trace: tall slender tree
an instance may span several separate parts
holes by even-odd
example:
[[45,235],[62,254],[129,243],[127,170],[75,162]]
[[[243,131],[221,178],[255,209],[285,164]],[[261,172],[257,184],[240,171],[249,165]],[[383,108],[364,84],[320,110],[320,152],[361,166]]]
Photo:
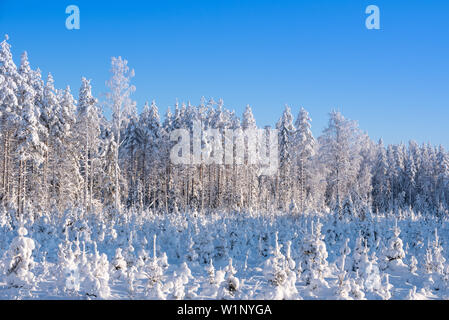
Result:
[[353,187],[360,164],[360,156],[357,143],[359,135],[359,131],[355,122],[344,118],[340,112],[331,111],[328,127],[324,130],[323,135],[319,137],[321,161],[326,172],[327,187],[326,188],[326,202],[329,207],[333,208],[340,213],[341,207],[341,200],[347,197],[350,193],[352,187]]
[[78,149],[80,153],[81,171],[83,178],[83,202],[86,212],[92,210],[93,206],[93,190],[94,180],[93,175],[95,171],[95,166],[99,165],[97,160],[100,141],[100,120],[99,111],[97,107],[97,99],[94,98],[92,94],[90,81],[85,78],[82,78],[82,83],[79,92],[79,96],[76,123],[75,125],[78,144]]
[[276,126],[279,136],[278,140],[279,144],[279,172],[278,183],[279,203],[279,207],[285,210],[289,207],[289,202],[293,201],[291,192],[293,188],[292,170],[294,158],[294,139],[296,130],[293,123],[293,118],[290,107],[286,106],[282,116]]
[[135,91],[135,87],[130,83],[132,78],[134,77],[134,71],[128,67],[128,61],[123,59],[120,57],[117,58],[113,57],[111,61],[111,79],[106,83],[110,90],[107,96],[108,99],[107,104],[111,110],[112,114],[112,131],[116,145],[114,158],[115,168],[114,204],[116,209],[120,212],[121,206],[121,191],[120,180],[121,174],[119,164],[119,149],[122,142],[121,133],[127,126],[131,115],[135,114],[135,103],[130,99],[131,94]]
[[307,111],[303,108],[301,108],[295,124],[296,130],[294,137],[294,147],[295,149],[294,156],[296,160],[297,172],[296,178],[299,192],[300,211],[303,212],[305,207],[306,189],[308,181],[308,177],[311,175],[310,168],[310,162],[313,155],[314,157],[315,151],[316,143],[311,130],[311,119]]

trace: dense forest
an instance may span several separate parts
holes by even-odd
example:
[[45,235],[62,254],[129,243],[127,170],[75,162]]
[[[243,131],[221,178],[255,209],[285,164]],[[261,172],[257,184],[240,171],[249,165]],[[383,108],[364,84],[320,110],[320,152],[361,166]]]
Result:
[[268,176],[260,175],[258,165],[248,161],[248,153],[241,164],[225,165],[203,163],[192,165],[174,165],[170,159],[170,151],[175,142],[169,138],[173,130],[183,128],[191,130],[194,123],[201,123],[202,129],[239,130],[243,133],[258,126],[249,105],[241,117],[226,107],[222,99],[218,100],[202,98],[199,105],[178,102],[161,118],[155,101],[139,108],[131,98],[135,88],[131,83],[134,73],[123,58],[112,58],[111,77],[107,84],[109,89],[105,101],[100,102],[93,95],[90,81],[83,78],[76,98],[69,87],[58,90],[50,73],[44,82],[39,69],[32,69],[26,52],[22,54],[19,65],[14,62],[7,38],[1,44],[0,61],[0,206],[15,211],[17,215],[56,212],[77,208],[90,212],[130,209],[139,211],[148,210],[155,212],[282,212],[294,214],[316,211],[362,216],[368,213],[391,212],[400,215],[403,210],[412,209],[416,212],[439,216],[447,214],[449,207],[449,154],[442,146],[420,145],[411,140],[408,144],[384,145],[382,141],[374,142],[353,122],[335,110],[330,113],[328,125],[319,137],[314,137],[311,131],[311,119],[308,112],[301,107],[296,119],[287,105],[276,125],[278,135],[279,167],[276,174]]

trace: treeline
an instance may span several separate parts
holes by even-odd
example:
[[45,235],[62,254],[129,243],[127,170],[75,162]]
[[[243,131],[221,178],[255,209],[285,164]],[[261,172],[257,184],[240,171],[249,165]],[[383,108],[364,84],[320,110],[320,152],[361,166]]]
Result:
[[[118,212],[124,209],[149,210],[157,212],[198,211],[288,211],[294,214],[311,211],[323,210],[343,215],[362,215],[369,211],[382,213],[412,208],[417,211],[438,215],[448,214],[449,205],[449,155],[442,146],[420,145],[412,141],[407,144],[383,146],[382,141],[375,143],[359,129],[356,122],[346,119],[338,112],[331,112],[328,125],[320,137],[314,138],[311,131],[311,120],[307,111],[301,108],[296,120],[288,106],[277,123],[279,148],[279,169],[275,175],[267,176],[259,175],[258,165],[248,162],[246,153],[244,164],[224,165],[209,164],[187,165],[174,165],[170,160],[170,151],[174,143],[170,138],[170,132],[181,128],[192,129],[194,123],[201,123],[203,128],[254,130],[257,126],[249,105],[241,118],[226,108],[222,100],[217,101],[202,99],[199,105],[176,103],[172,112],[169,108],[161,122],[156,102],[146,103],[140,115],[131,95],[135,88],[130,84],[134,73],[121,58],[113,58],[107,100],[102,104],[92,95],[90,81],[83,78],[76,101],[69,87],[63,90],[56,89],[51,74],[43,82],[40,71],[31,69],[26,52],[22,55],[19,67],[14,63],[7,38],[0,45],[0,206],[15,211],[18,215],[43,212],[62,212],[70,207],[90,211],[112,210]],[[103,114],[103,107],[110,109],[112,116],[109,120]]]

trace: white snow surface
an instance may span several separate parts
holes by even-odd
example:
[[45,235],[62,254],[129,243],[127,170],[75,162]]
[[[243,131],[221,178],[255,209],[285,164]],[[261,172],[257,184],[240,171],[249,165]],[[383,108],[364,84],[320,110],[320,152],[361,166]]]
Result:
[[392,215],[368,215],[364,220],[339,218],[329,213],[312,213],[292,216],[288,214],[220,213],[203,214],[193,213],[158,215],[148,212],[126,212],[115,215],[98,213],[85,214],[80,210],[58,214],[28,215],[28,219],[19,219],[5,211],[0,212],[0,299],[266,299],[445,299],[449,297],[449,270],[447,262],[448,221],[405,212],[400,219]]

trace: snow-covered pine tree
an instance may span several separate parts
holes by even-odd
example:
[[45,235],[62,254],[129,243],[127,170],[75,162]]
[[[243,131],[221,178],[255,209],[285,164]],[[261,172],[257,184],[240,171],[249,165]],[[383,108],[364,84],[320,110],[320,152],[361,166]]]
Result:
[[324,278],[328,268],[328,263],[327,261],[328,255],[325,242],[323,241],[324,237],[321,232],[322,225],[319,221],[314,223],[313,220],[310,231],[302,241],[301,250],[301,266],[302,270],[301,279],[303,279],[311,295],[316,294],[319,290],[329,286]]
[[82,202],[86,212],[88,212],[93,209],[94,185],[94,178],[95,166],[98,166],[98,153],[100,142],[100,122],[99,111],[97,107],[97,101],[92,94],[90,81],[85,78],[82,78],[82,84],[80,88],[75,127],[77,145],[81,163],[80,168],[83,179],[83,191]]
[[295,132],[296,130],[293,123],[293,118],[290,107],[286,106],[281,118],[277,123],[276,127],[279,136],[278,140],[279,146],[279,173],[277,185],[278,185],[277,193],[279,196],[279,202],[278,204],[280,209],[287,210],[293,198],[291,193],[293,189],[293,183],[292,174],[295,151],[294,146]]
[[158,262],[158,259],[156,253],[156,241],[157,237],[154,234],[153,247],[153,258],[149,259],[144,267],[144,272],[147,278],[146,290],[146,294],[147,298],[152,299],[163,300],[165,299],[165,295],[162,290],[162,286],[164,278],[164,270]]
[[440,204],[448,210],[449,210],[449,193],[448,189],[449,183],[449,154],[445,151],[444,147],[440,145],[438,151],[436,158],[436,164],[437,184],[435,193],[437,198],[436,204],[440,205]]
[[250,209],[257,200],[257,179],[256,175],[257,171],[257,167],[254,163],[256,159],[252,159],[249,157],[254,157],[257,152],[257,138],[251,133],[258,129],[251,107],[247,105],[242,117],[241,126],[244,136],[244,144],[245,148],[249,152],[244,156],[242,170],[242,180],[243,202],[247,211],[250,211]]
[[385,212],[389,207],[390,193],[390,189],[388,177],[388,172],[387,153],[382,140],[379,140],[377,147],[377,154],[373,169],[372,187],[373,199],[373,212]]
[[403,249],[403,243],[399,236],[401,231],[397,225],[397,221],[392,231],[393,233],[391,237],[388,241],[387,246],[383,254],[383,260],[385,267],[393,271],[396,270],[400,270],[406,268],[406,266],[402,260],[405,258],[405,253]]
[[435,239],[430,243],[429,241],[428,247],[426,251],[424,265],[425,271],[428,275],[427,285],[435,290],[439,290],[447,287],[449,279],[447,266],[446,259],[443,254],[443,248],[438,234],[438,230],[436,228],[435,233]]
[[7,284],[12,287],[17,288],[31,288],[37,284],[34,282],[35,277],[31,270],[35,267],[35,263],[32,256],[32,253],[35,248],[35,242],[30,238],[26,237],[28,233],[27,229],[23,227],[19,227],[18,232],[18,236],[12,240],[9,248],[5,254],[4,261]]
[[157,105],[154,100],[150,106],[147,102],[140,117],[139,129],[141,130],[140,136],[142,137],[142,145],[140,159],[141,160],[140,167],[140,177],[144,192],[144,206],[149,206],[154,209],[161,206],[164,202],[160,195],[162,193],[163,185],[160,181],[161,177],[165,176],[163,170],[163,158],[160,157],[162,149],[161,147],[162,129]]
[[307,194],[311,192],[310,188],[308,188],[310,181],[310,174],[311,176],[310,167],[311,163],[310,162],[312,157],[315,153],[316,142],[311,130],[311,119],[307,111],[303,108],[301,108],[295,123],[296,130],[294,136],[294,156],[296,160],[297,174],[296,183],[297,189],[299,193],[299,197],[295,197],[299,200],[300,212],[303,213],[305,209],[305,201],[307,198]]
[[357,143],[360,136],[359,130],[355,122],[344,118],[340,112],[331,111],[328,127],[323,131],[323,135],[319,137],[320,150],[319,150],[321,162],[326,173],[326,180],[327,184],[326,193],[326,204],[339,213],[341,213],[341,202],[352,190],[355,186],[356,177],[360,167],[361,158],[359,152],[359,146]]
[[131,209],[142,206],[138,203],[142,201],[141,193],[139,196],[139,191],[138,168],[138,159],[143,140],[139,126],[139,121],[136,114],[132,114],[128,120],[126,128],[123,129],[122,139],[122,148],[119,156],[121,161],[121,170],[126,178],[128,191],[126,208]]
[[56,187],[56,181],[54,181],[54,175],[50,170],[55,168],[50,168],[50,164],[56,155],[56,150],[54,150],[55,139],[56,137],[52,136],[53,130],[53,126],[57,124],[57,116],[59,113],[59,103],[56,88],[55,90],[53,76],[49,72],[43,92],[43,97],[41,115],[41,123],[46,129],[43,135],[42,140],[45,145],[46,149],[42,178],[42,186],[44,189],[44,207],[46,211],[50,211],[52,196]]
[[415,141],[410,141],[406,156],[404,163],[404,175],[405,197],[406,205],[411,206],[415,203],[416,195],[416,187],[418,167],[419,165],[417,162],[419,155],[419,147]]
[[281,246],[278,242],[278,234],[276,231],[275,248],[272,250],[270,258],[265,261],[263,272],[271,288],[265,293],[265,298],[269,300],[275,300],[298,299],[299,297],[296,287],[296,274],[290,267],[289,262],[285,256],[281,252]]
[[20,77],[12,57],[11,46],[8,42],[9,38],[6,34],[5,39],[0,44],[0,129],[0,133],[2,141],[2,187],[0,195],[0,201],[6,206],[10,206],[10,196],[12,192],[13,169],[10,160],[12,150],[11,149],[14,143],[12,139],[18,124],[21,122],[18,113],[19,104],[17,94]]
[[238,271],[234,268],[232,259],[229,259],[229,262],[226,268],[224,269],[225,273],[224,281],[222,282],[218,291],[217,298],[223,300],[237,299],[240,288],[240,280],[234,276]]
[[35,105],[35,92],[32,85],[32,72],[26,54],[23,54],[21,62],[20,71],[21,80],[18,86],[18,101],[19,105],[18,112],[18,119],[19,121],[14,138],[15,144],[13,149],[15,154],[14,159],[18,163],[17,186],[17,211],[19,215],[24,212],[27,205],[29,182],[32,177],[29,173],[40,166],[44,159],[44,155],[46,151],[45,145],[41,142],[39,134],[43,129],[39,121],[39,111]]
[[115,253],[115,257],[111,263],[111,270],[112,280],[123,280],[127,279],[127,264],[122,254],[122,250],[121,248],[117,248]]
[[78,132],[74,131],[77,129],[77,103],[72,94],[68,85],[60,97],[59,119],[60,117],[60,129],[58,142],[56,146],[58,152],[55,163],[56,176],[58,183],[58,208],[61,212],[66,209],[80,204],[83,195],[82,190],[83,179],[80,173],[80,164],[81,154],[77,144]]

